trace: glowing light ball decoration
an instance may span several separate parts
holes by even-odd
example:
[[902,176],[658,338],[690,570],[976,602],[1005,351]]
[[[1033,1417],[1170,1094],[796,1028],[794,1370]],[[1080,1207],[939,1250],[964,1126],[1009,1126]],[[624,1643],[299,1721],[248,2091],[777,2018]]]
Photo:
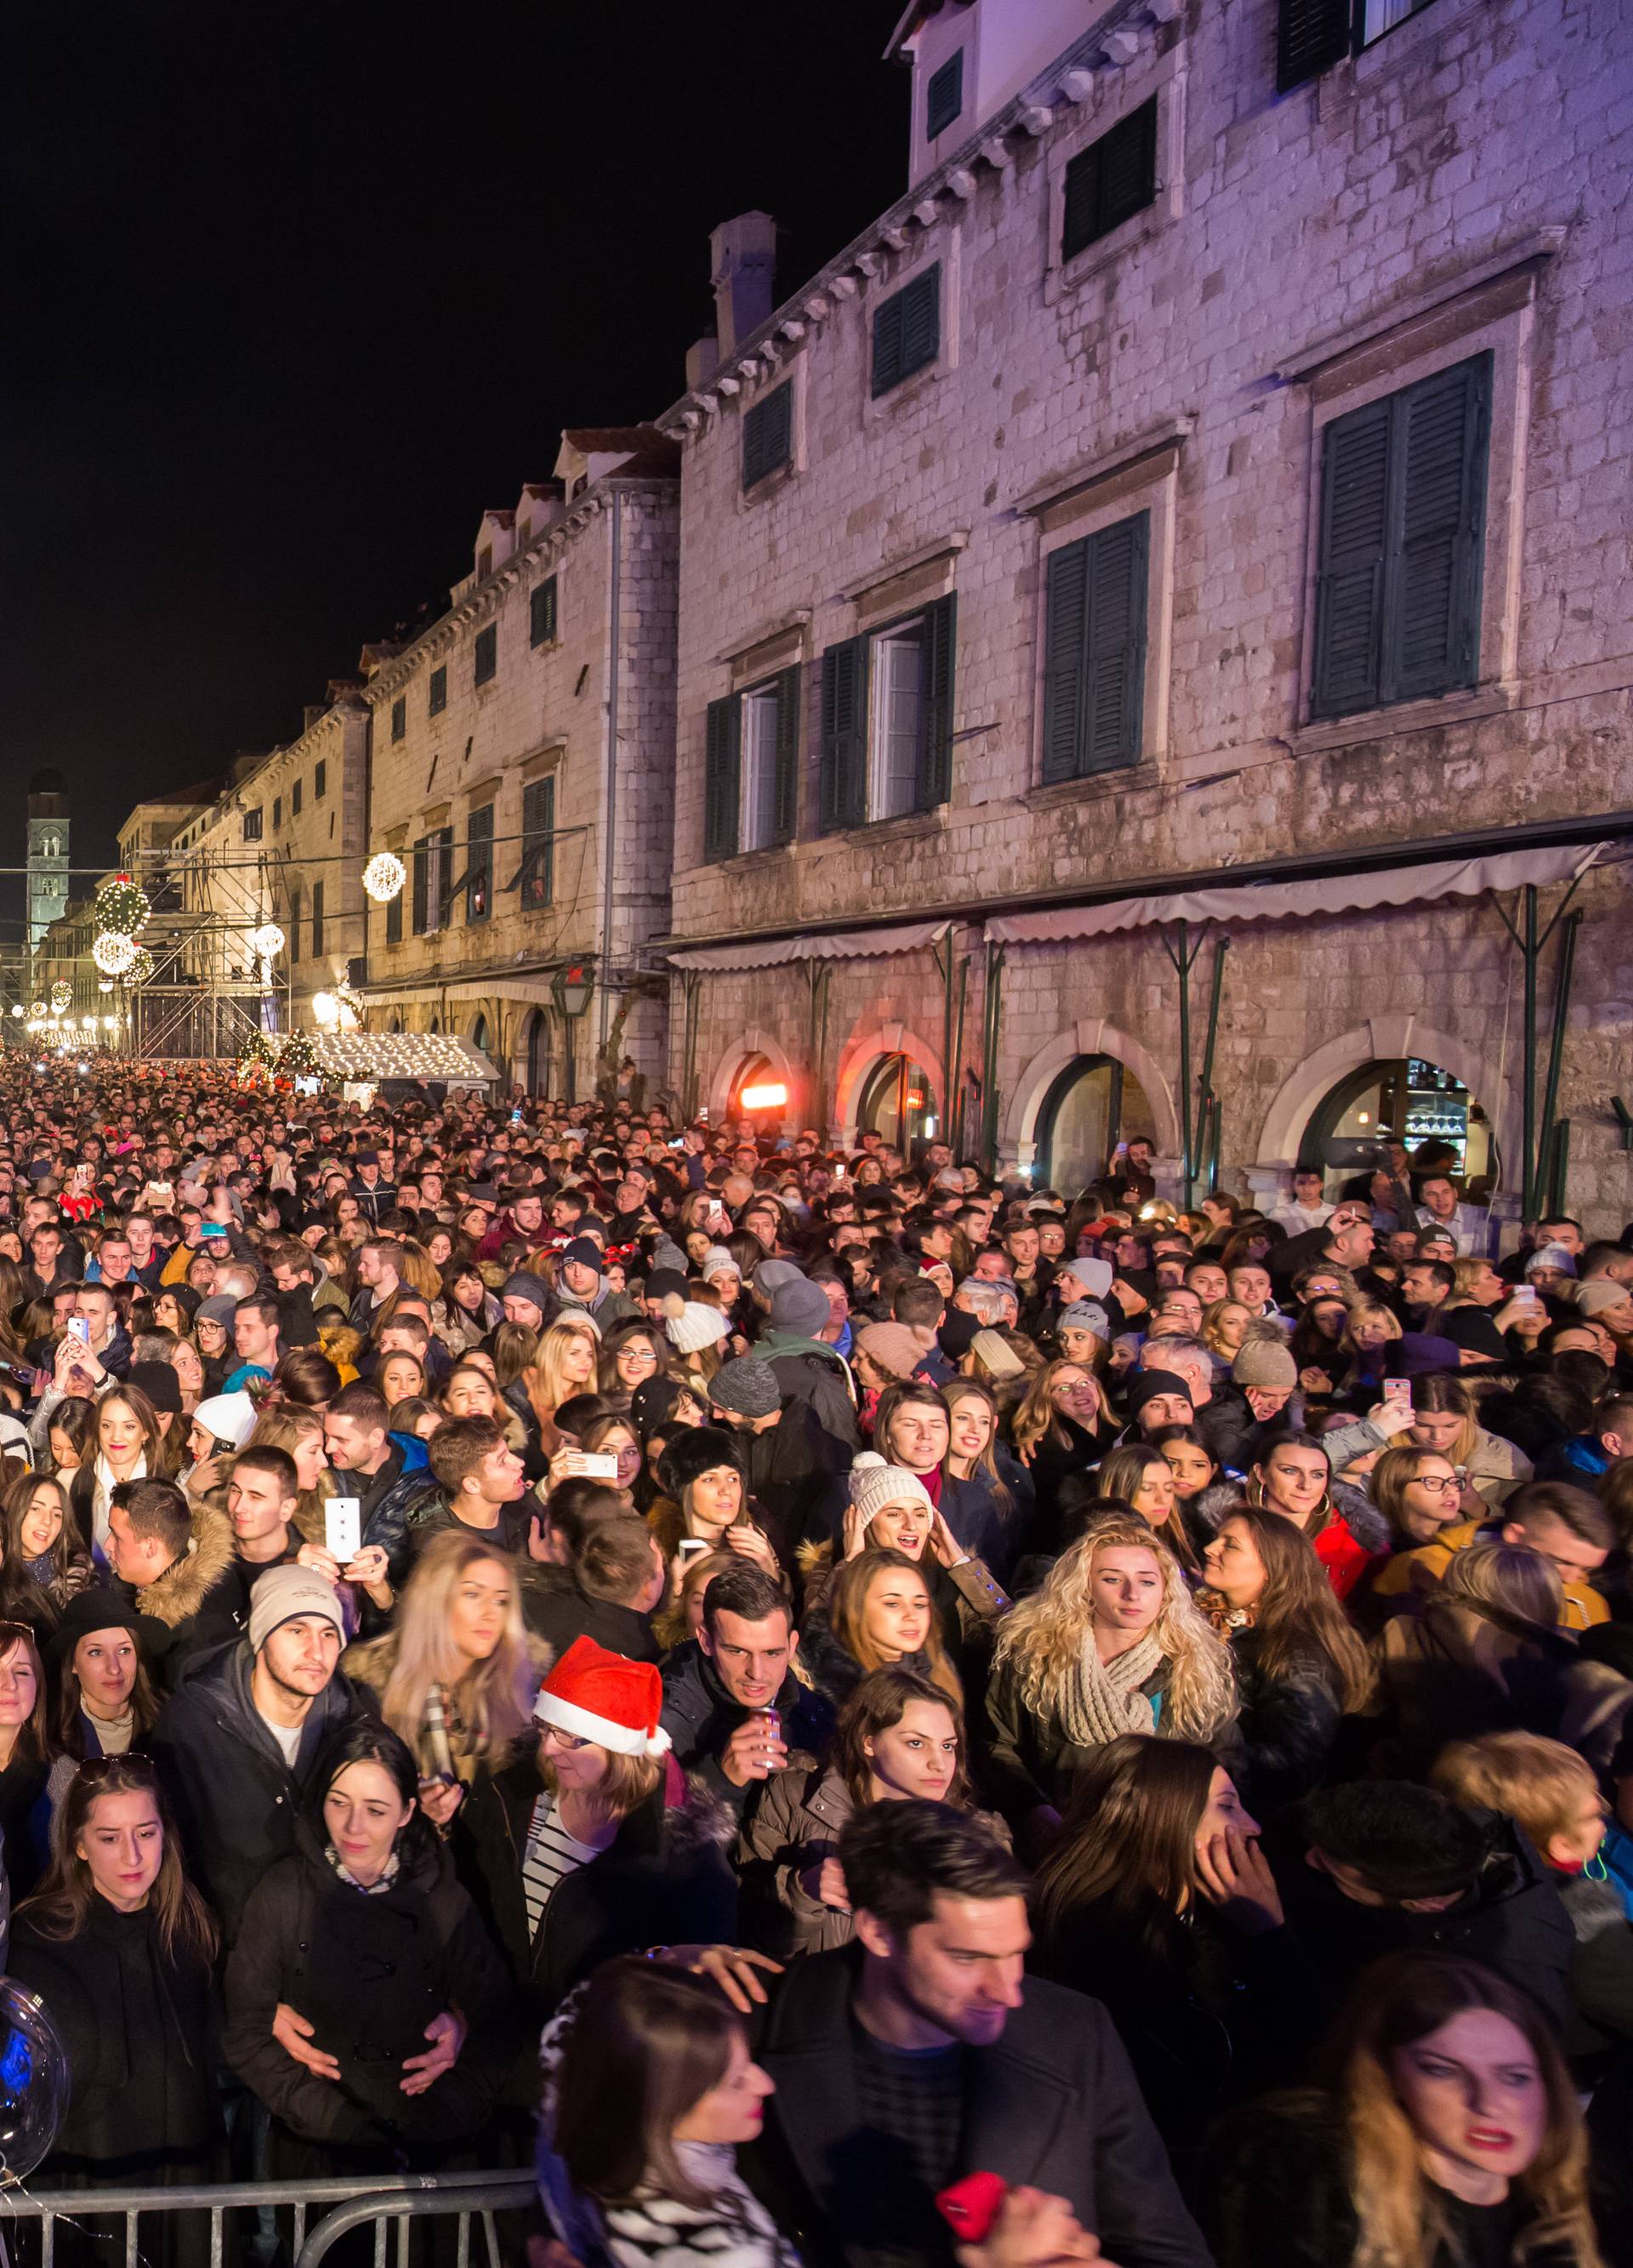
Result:
[[92,949],[92,956],[98,969],[106,976],[116,977],[125,975],[136,956],[137,949],[133,936],[127,933],[108,932],[96,936]]
[[68,1010],[70,1005],[72,998],[71,987],[68,983],[59,981],[52,985],[50,996],[50,1005],[53,1012],[59,1014]]
[[362,880],[366,893],[373,902],[382,904],[389,902],[400,895],[406,882],[406,869],[403,861],[392,852],[383,851],[371,858],[363,871]]
[[284,950],[286,941],[285,933],[278,924],[273,922],[269,922],[251,933],[248,941],[253,951],[264,961],[270,961]]
[[126,972],[126,981],[129,985],[137,986],[144,984],[151,979],[156,965],[153,954],[146,946],[137,946],[129,966]]
[[150,902],[142,888],[126,873],[120,873],[99,893],[92,911],[93,932],[99,938],[108,933],[133,939],[145,924],[151,911]]

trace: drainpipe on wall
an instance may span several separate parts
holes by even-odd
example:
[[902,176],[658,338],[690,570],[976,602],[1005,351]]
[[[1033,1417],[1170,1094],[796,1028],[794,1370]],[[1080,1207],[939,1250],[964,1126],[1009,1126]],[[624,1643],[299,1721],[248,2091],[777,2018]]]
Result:
[[605,825],[597,1020],[597,1049],[605,1045],[610,1026],[610,995],[606,978],[612,963],[613,888],[617,812],[617,777],[621,627],[621,496],[615,490],[612,499],[610,552],[610,649],[608,659],[608,715],[604,798]]

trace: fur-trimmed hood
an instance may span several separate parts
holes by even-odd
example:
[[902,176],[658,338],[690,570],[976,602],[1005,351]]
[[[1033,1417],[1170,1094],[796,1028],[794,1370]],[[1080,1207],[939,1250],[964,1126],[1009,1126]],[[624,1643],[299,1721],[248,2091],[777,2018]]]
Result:
[[188,1550],[154,1581],[137,1594],[140,1610],[157,1618],[173,1631],[198,1614],[211,1592],[234,1565],[236,1554],[232,1524],[225,1514],[203,1503],[193,1507],[192,1532]]
[[728,1852],[736,1844],[740,1823],[729,1806],[712,1793],[699,1774],[683,1771],[671,1754],[667,1759],[663,1800],[663,1829],[666,1845],[671,1854],[690,1854],[712,1846]]
[[[1371,1503],[1365,1491],[1341,1481],[1334,1481],[1328,1491],[1330,1504],[1363,1550],[1374,1555],[1393,1549],[1387,1520]],[[1225,1517],[1251,1499],[1242,1485],[1232,1482],[1213,1482],[1188,1507],[1193,1522],[1209,1535],[1216,1534]]]

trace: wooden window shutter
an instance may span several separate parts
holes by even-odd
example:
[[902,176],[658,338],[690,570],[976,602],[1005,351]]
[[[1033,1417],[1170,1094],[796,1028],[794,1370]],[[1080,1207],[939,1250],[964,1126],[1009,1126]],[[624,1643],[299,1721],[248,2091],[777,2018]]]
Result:
[[520,876],[522,909],[536,909],[549,905],[553,900],[553,876],[555,778],[553,773],[528,783],[524,789],[522,814],[523,856]]
[[861,823],[865,814],[866,786],[867,641],[854,637],[827,649],[824,653],[821,693],[820,824],[825,832]]
[[557,578],[552,575],[534,587],[529,599],[529,628],[530,644],[534,646],[555,643],[557,636]]
[[772,841],[777,846],[793,842],[797,832],[799,814],[801,696],[803,674],[797,663],[781,673],[776,681],[777,698],[774,796]]
[[439,852],[437,864],[438,883],[437,927],[440,932],[450,926],[455,876],[454,870],[454,828],[450,825],[439,830],[433,839]]
[[1058,549],[1048,557],[1046,584],[1044,706],[1042,777],[1045,784],[1070,779],[1079,773],[1080,713],[1083,696],[1083,657],[1088,608],[1088,542],[1081,541]]
[[928,608],[925,615],[923,729],[918,807],[928,811],[946,801],[950,794],[955,675],[957,597],[951,593]]
[[1349,53],[1351,41],[1352,0],[1280,0],[1277,41],[1277,90],[1286,92],[1325,70]]
[[1149,514],[1143,512],[1050,555],[1046,582],[1044,716],[1042,779],[1046,784],[1134,764],[1141,752],[1146,640]]
[[930,76],[927,87],[926,139],[935,138],[957,118],[963,107],[963,74],[964,49],[960,48]]
[[1386,398],[1331,422],[1324,431],[1317,576],[1315,648],[1311,707],[1313,717],[1331,717],[1376,706],[1379,696],[1385,560],[1387,547],[1391,403]]
[[1397,521],[1393,530],[1380,690],[1384,702],[1428,697],[1471,686],[1476,681],[1492,357],[1489,352],[1426,379],[1395,397],[1393,446]]
[[875,314],[871,392],[876,399],[918,370],[935,361],[940,350],[940,266],[937,262],[883,303]]
[[385,910],[385,940],[388,945],[400,943],[403,934],[403,894],[400,891],[387,904]]
[[1061,258],[1068,261],[1153,202],[1156,189],[1157,99],[1154,95],[1069,161],[1065,173]]
[[904,303],[903,332],[903,378],[935,361],[940,350],[940,269],[939,262],[914,279],[899,295]]
[[412,929],[415,935],[426,933],[429,909],[429,883],[430,839],[423,838],[414,845],[412,875]]
[[740,702],[735,695],[710,703],[707,709],[706,738],[704,858],[707,860],[720,860],[735,855],[738,846],[739,761],[740,755]]
[[876,399],[898,383],[902,375],[902,313],[899,294],[879,306],[874,316],[871,390]]
[[406,735],[406,721],[407,703],[405,696],[399,696],[393,703],[391,711],[391,739],[395,742],[403,740]]
[[791,453],[792,381],[786,382],[751,407],[743,416],[742,482],[746,490],[771,472],[789,462]]
[[1104,530],[1093,539],[1090,569],[1090,611],[1083,770],[1092,773],[1136,763],[1140,754],[1146,639],[1149,512],[1142,512]]

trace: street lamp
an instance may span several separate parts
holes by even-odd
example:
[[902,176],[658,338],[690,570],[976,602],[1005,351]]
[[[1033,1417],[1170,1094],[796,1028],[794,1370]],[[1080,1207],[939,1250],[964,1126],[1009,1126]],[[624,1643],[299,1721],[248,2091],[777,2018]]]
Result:
[[565,1027],[564,1052],[565,1102],[570,1107],[575,1101],[575,1045],[573,1023],[586,1013],[594,994],[595,980],[593,956],[564,964],[554,974],[551,985],[553,1002]]

